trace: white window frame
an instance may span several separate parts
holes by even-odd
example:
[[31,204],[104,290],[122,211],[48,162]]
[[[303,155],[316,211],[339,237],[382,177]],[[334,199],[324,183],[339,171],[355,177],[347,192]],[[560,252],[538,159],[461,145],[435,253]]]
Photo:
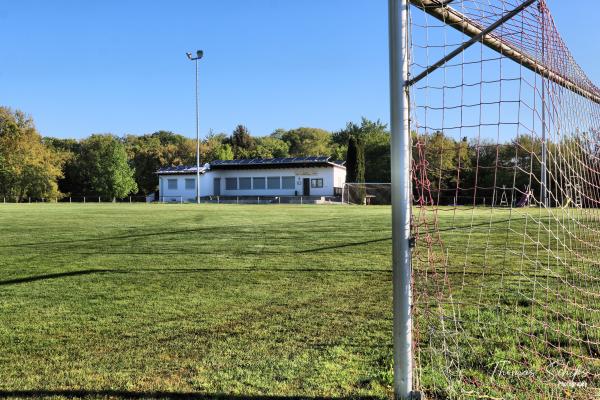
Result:
[[317,189],[325,187],[324,186],[323,178],[312,178],[311,181],[311,188]]

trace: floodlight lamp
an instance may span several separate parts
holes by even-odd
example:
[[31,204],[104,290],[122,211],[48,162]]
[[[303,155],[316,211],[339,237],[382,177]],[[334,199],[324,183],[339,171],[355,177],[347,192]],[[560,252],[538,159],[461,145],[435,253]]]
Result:
[[197,53],[197,58],[200,59],[203,57],[203,51],[201,50],[197,50],[196,55]]
[[186,55],[188,58],[188,59],[192,60],[192,54],[189,52],[187,52]]

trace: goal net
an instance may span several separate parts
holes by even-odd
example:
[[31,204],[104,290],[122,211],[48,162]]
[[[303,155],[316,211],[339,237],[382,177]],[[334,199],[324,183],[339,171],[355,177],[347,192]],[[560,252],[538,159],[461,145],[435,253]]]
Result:
[[391,183],[345,183],[342,192],[342,203],[360,205],[391,205]]
[[[413,198],[412,231],[415,241],[413,260],[414,385],[427,398],[448,399],[589,399],[600,397],[600,92],[576,62],[557,29],[547,4],[542,0],[410,0],[410,80]],[[359,188],[350,186],[345,199],[355,198]]]

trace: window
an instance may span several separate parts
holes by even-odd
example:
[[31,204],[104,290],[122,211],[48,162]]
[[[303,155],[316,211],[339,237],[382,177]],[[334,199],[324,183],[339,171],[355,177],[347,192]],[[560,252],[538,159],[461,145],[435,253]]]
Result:
[[237,190],[238,186],[237,185],[237,178],[226,178],[225,180],[226,186],[226,190]]
[[171,190],[177,190],[178,187],[177,182],[178,182],[177,179],[168,179],[167,181],[168,185],[168,189]]
[[257,177],[253,178],[253,187],[255,190],[258,189],[265,189],[265,178],[263,177]]
[[242,190],[250,190],[251,188],[251,178],[247,177],[239,178],[239,189]]
[[311,188],[323,188],[323,180],[322,178],[319,178],[315,179],[311,179]]
[[270,189],[280,189],[280,177],[268,177],[267,180],[267,188]]
[[293,176],[286,176],[282,177],[282,189],[295,189],[295,177]]
[[195,186],[196,180],[194,179],[185,179],[185,189],[187,190],[191,190],[195,189],[196,184]]

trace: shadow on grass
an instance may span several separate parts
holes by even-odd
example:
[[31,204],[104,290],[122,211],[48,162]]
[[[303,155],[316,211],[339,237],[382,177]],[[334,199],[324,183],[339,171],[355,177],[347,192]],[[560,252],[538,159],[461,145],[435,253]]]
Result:
[[100,390],[96,391],[80,390],[30,390],[18,391],[0,391],[0,398],[46,398],[53,397],[76,398],[106,398],[129,399],[158,399],[175,400],[184,399],[207,400],[240,400],[244,399],[255,400],[299,400],[303,399],[312,400],[372,400],[379,399],[379,397],[371,396],[326,397],[314,396],[278,396],[244,395],[214,394],[167,392],[136,392],[112,390]]
[[60,278],[67,277],[93,274],[110,272],[110,270],[104,269],[86,269],[88,270],[83,270],[41,275],[18,278],[12,279],[10,280],[0,281],[0,286],[16,284],[33,282],[43,280],[55,279]]
[[[158,232],[137,233],[100,237],[64,240],[58,240],[35,242],[19,243],[0,245],[0,248],[8,248],[24,246],[31,246],[48,245],[61,244],[82,243],[104,241],[108,241],[118,239],[135,239],[147,237],[153,237],[177,235],[190,233],[209,232],[222,232],[225,230],[245,229],[254,228],[262,226],[271,226],[272,224],[266,223],[264,224],[238,225],[224,226],[217,227],[217,226],[202,227],[177,230],[166,230]],[[308,224],[342,219],[337,217],[324,219],[301,221],[285,225],[288,226]]]
[[31,276],[0,281],[0,286],[11,285],[46,280],[77,276],[82,276],[94,274],[128,274],[151,273],[174,274],[216,273],[222,273],[226,272],[235,273],[270,272],[301,273],[382,273],[391,274],[391,270],[375,269],[329,269],[307,268],[190,268],[168,269],[148,268],[146,269],[133,269],[129,270],[121,269],[90,269],[58,273]]

